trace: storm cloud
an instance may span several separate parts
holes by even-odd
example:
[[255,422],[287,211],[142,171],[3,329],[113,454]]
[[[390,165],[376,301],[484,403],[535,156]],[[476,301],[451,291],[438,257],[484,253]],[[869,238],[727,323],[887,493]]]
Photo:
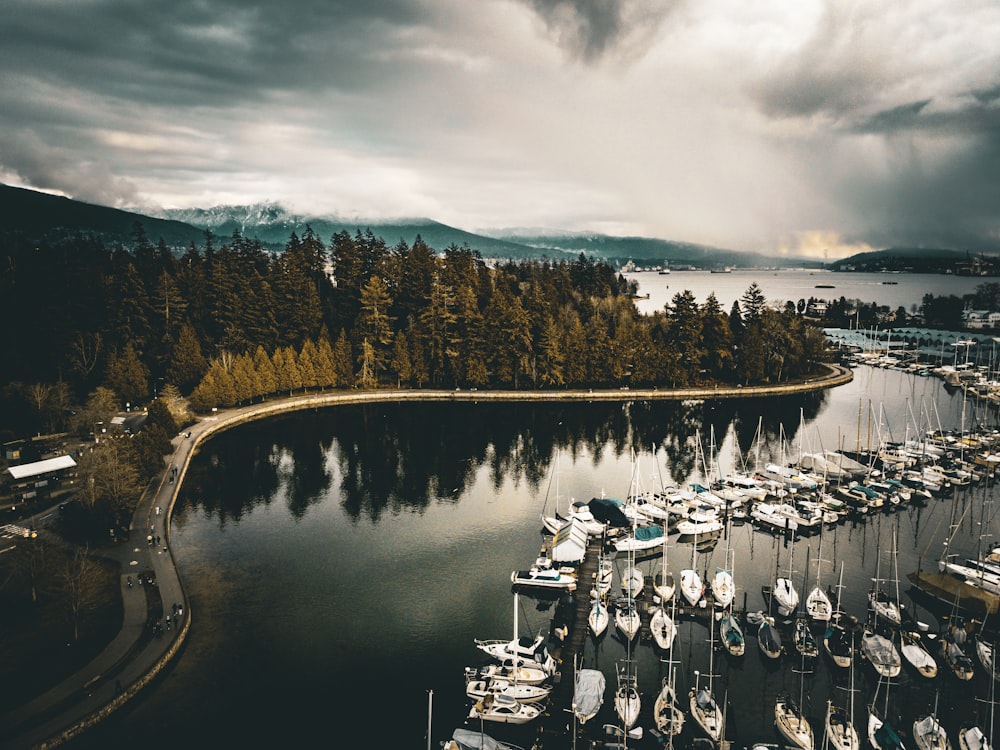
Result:
[[1000,46],[1000,7],[990,0],[901,0],[893,3],[829,0],[738,2],[734,0],[391,0],[184,1],[151,4],[130,0],[9,0],[0,7],[0,181],[58,192],[111,206],[178,207],[276,200],[298,210],[338,215],[427,216],[468,229],[527,226],[641,235],[764,251],[809,252],[808,236],[841,253],[862,245],[922,244],[988,251],[1000,248]]

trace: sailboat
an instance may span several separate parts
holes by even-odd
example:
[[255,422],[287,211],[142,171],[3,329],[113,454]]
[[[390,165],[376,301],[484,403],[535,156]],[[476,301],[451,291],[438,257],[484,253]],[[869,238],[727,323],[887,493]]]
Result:
[[638,690],[634,662],[631,658],[626,658],[618,669],[618,684],[614,698],[615,710],[626,730],[630,729],[637,723],[641,707],[641,698]]
[[583,724],[595,717],[603,704],[606,683],[604,674],[600,670],[590,669],[579,669],[576,674],[573,702],[573,712],[579,724]]
[[731,542],[730,536],[731,532],[731,523],[727,519],[726,530],[727,543],[726,548],[726,556],[724,566],[716,569],[710,584],[715,606],[721,609],[731,606],[735,595],[735,590]]
[[592,604],[588,613],[588,624],[591,632],[595,638],[599,637],[605,632],[610,621],[610,613],[601,594],[595,590]]
[[977,725],[965,725],[959,731],[959,746],[961,750],[992,750],[992,740],[994,723],[995,697],[996,680],[990,680],[989,703],[989,720],[986,732]]
[[669,601],[674,597],[676,586],[673,574],[669,571],[666,525],[666,520],[664,524],[663,546],[661,558],[661,570],[654,575],[653,588],[654,594],[660,598],[661,602],[665,602]]
[[724,730],[722,710],[713,696],[712,688],[714,661],[714,628],[710,627],[710,663],[707,689],[700,687],[700,673],[695,670],[696,684],[691,690],[689,696],[689,706],[691,714],[697,724],[713,742],[720,742]]
[[476,639],[475,643],[478,648],[493,658],[503,663],[516,660],[515,668],[519,665],[537,667],[550,676],[554,674],[556,669],[556,664],[554,659],[548,651],[541,633],[533,639],[518,636],[518,622],[519,602],[518,593],[514,592],[514,640],[488,640]]
[[828,701],[825,725],[826,736],[830,744],[836,750],[860,750],[860,738],[854,726],[854,670],[852,665],[851,669],[849,691],[849,710],[847,711],[835,706],[832,701]]
[[889,694],[889,681],[887,677],[884,681],[886,686],[885,705],[882,716],[878,715],[876,705],[878,697],[878,691],[883,683],[884,678],[880,677],[872,703],[869,708],[869,712],[867,732],[869,741],[876,750],[905,750],[901,739],[896,731],[887,721]]
[[[813,621],[820,622],[829,622],[833,613],[833,606],[829,596],[820,584],[820,567],[822,563],[823,531],[821,527],[818,557],[816,563],[816,580],[806,597],[805,608],[806,612]],[[807,571],[808,569],[808,552],[807,554]]]
[[[634,601],[634,585],[627,586],[623,585],[627,595],[616,603],[614,618],[616,627],[625,637],[627,641],[631,642],[638,632],[641,625],[641,619]],[[635,570],[634,561],[634,553],[630,551],[628,555],[628,571],[622,580],[635,580],[631,572]]]
[[920,633],[903,628],[900,632],[900,651],[903,658],[923,677],[931,679],[937,676],[938,670],[936,662],[925,646]]
[[799,602],[799,595],[795,588],[791,578],[792,570],[792,561],[794,549],[794,533],[792,539],[792,543],[789,548],[789,555],[788,576],[778,576],[771,594],[777,605],[779,615],[784,616],[791,615],[797,609]]
[[701,578],[695,566],[697,546],[692,542],[692,554],[691,567],[683,569],[680,574],[680,589],[682,594],[691,606],[696,606],[703,596],[705,588]]
[[[677,703],[677,699],[675,687],[676,663],[673,658],[673,649],[671,644],[667,661],[668,667],[668,672],[662,683],[661,689],[654,702],[654,718],[658,731],[670,737],[680,734],[684,726],[685,716]],[[676,600],[673,601],[673,614],[676,615]]]
[[913,724],[913,739],[919,750],[951,750],[951,745],[946,732],[936,717],[938,697],[936,693],[934,711],[926,716],[915,720]]
[[662,605],[653,609],[650,621],[650,629],[654,640],[659,647],[664,650],[670,649],[677,633],[677,627],[675,621]]
[[901,612],[901,607],[898,590],[898,569],[896,559],[896,544],[895,529],[893,529],[893,538],[892,548],[895,590],[894,596],[883,590],[881,586],[882,581],[879,577],[880,555],[877,561],[876,577],[873,581],[874,585],[869,594],[870,607],[876,617],[883,620],[892,626],[899,627],[902,621]]
[[780,733],[795,747],[805,750],[814,750],[814,736],[812,728],[801,709],[804,697],[805,656],[802,656],[802,665],[799,671],[800,677],[800,691],[799,700],[797,704],[788,699],[787,696],[779,696],[775,703],[775,723]]
[[841,624],[843,613],[839,605],[842,598],[844,563],[842,562],[839,582],[837,586],[837,606],[825,631],[822,640],[823,648],[835,665],[842,668],[848,668],[852,666],[854,649],[854,639],[852,634]]
[[720,637],[727,651],[730,655],[738,657],[744,655],[745,651],[745,636],[738,620],[730,607],[722,612],[719,621],[719,627]]

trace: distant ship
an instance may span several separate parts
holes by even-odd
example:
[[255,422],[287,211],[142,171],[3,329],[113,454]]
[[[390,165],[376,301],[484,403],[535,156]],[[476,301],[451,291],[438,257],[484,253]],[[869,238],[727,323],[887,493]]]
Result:
[[668,275],[671,273],[670,269],[665,266],[658,271],[659,275]]
[[711,269],[710,273],[731,273],[732,269],[728,266],[717,269]]
[[815,285],[815,288],[835,288],[835,285],[831,284],[819,284]]

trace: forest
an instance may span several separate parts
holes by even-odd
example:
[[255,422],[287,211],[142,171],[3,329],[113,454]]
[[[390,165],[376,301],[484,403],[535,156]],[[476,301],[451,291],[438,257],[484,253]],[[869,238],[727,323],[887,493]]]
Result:
[[207,232],[202,247],[191,244],[183,253],[149,239],[138,223],[130,246],[107,246],[98,239],[81,236],[51,244],[8,241],[0,251],[0,308],[5,322],[6,356],[0,362],[0,438],[91,428],[95,416],[87,404],[141,405],[164,393],[188,398],[196,411],[247,403],[270,395],[328,388],[491,388],[522,389],[676,387],[715,383],[777,382],[809,376],[825,355],[824,337],[791,309],[771,310],[754,284],[727,313],[712,296],[700,304],[685,290],[654,315],[639,315],[632,299],[635,290],[608,265],[583,256],[564,261],[488,262],[468,246],[451,246],[438,253],[419,238],[391,246],[370,231],[334,234],[326,243],[308,227],[300,237],[293,233],[279,254],[236,232],[223,242]]

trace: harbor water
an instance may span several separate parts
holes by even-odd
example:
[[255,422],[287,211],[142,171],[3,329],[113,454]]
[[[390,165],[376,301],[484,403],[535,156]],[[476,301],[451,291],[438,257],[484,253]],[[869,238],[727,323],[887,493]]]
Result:
[[[74,743],[72,747],[140,746],[250,747],[307,745],[435,748],[466,720],[463,667],[486,663],[473,640],[513,638],[514,602],[509,575],[533,562],[543,544],[540,516],[600,495],[625,498],[635,477],[644,489],[703,481],[714,459],[722,468],[793,459],[803,450],[867,447],[881,437],[900,440],[920,429],[990,423],[993,417],[931,377],[861,366],[852,383],[826,392],[778,399],[552,404],[384,404],[311,411],[244,426],[213,438],[195,458],[174,512],[170,542],[191,601],[192,631],[181,656],[138,701]],[[828,528],[821,534],[789,540],[740,523],[708,550],[694,552],[695,567],[706,573],[724,564],[727,545],[733,548],[736,606],[766,611],[760,588],[787,574],[804,594],[815,580],[833,588],[842,577],[843,608],[863,620],[873,577],[898,581],[908,612],[935,631],[942,620],[908,595],[907,572],[937,565],[953,516],[961,521],[950,550],[973,555],[989,538],[993,520],[982,515],[993,488],[980,487]],[[756,741],[777,742],[773,709],[776,695],[804,696],[804,711],[820,737],[827,698],[848,707],[848,673],[820,658],[802,675],[797,657],[763,658],[751,632],[744,657],[710,656],[707,619],[682,619],[674,651],[681,702],[698,679],[727,704],[727,737],[741,745]],[[596,726],[615,721],[611,698],[618,661],[633,657],[644,705],[639,723],[648,733],[630,747],[654,747],[652,703],[666,673],[666,656],[647,640],[627,646],[612,626],[600,640],[588,636],[580,666],[603,670],[610,688]],[[905,670],[890,688],[890,709],[908,723],[939,701],[938,715],[951,733],[983,710],[988,691],[984,675],[962,685],[945,673],[927,682]],[[519,634],[548,633],[559,602],[554,598],[519,596]],[[872,669],[858,660],[854,709],[861,731],[877,685]],[[666,559],[674,574],[691,563],[693,549],[670,534]],[[487,733],[530,747],[532,729],[485,725]],[[661,568],[659,555],[638,562],[650,576]],[[546,747],[570,747],[568,734],[547,739]],[[562,664],[561,679],[572,679],[573,664]]]

